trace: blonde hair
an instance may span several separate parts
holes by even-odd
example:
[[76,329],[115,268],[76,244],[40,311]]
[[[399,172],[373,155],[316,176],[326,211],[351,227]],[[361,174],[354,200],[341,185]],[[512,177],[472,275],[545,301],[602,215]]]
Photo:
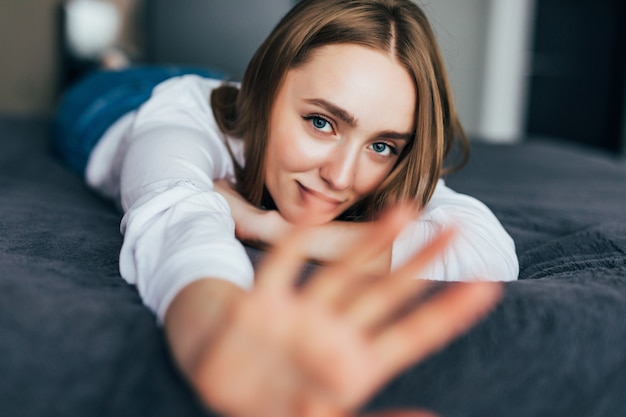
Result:
[[[264,176],[266,148],[271,108],[287,71],[305,63],[314,49],[331,44],[348,43],[360,45],[391,53],[406,69],[414,80],[417,96],[414,139],[406,146],[391,173],[375,191],[350,209],[344,217],[354,220],[371,219],[389,204],[409,200],[424,206],[430,199],[440,176],[449,170],[459,168],[467,161],[469,150],[468,141],[456,114],[449,84],[441,55],[432,30],[425,15],[419,7],[410,0],[304,0],[297,4],[278,24],[253,57],[244,75],[240,89],[225,85],[215,90],[210,99],[220,129],[228,135],[245,140],[245,167],[237,167],[238,191],[253,204],[260,205],[264,194]],[[450,169],[444,169],[444,161],[457,141],[461,146],[461,160]]]

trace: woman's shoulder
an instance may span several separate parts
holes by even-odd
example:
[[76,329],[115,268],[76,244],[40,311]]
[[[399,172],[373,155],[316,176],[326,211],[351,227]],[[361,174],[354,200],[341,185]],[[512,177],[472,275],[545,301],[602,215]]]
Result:
[[[155,87],[149,100],[142,105],[136,113],[132,127],[127,139],[128,143],[136,143],[144,138],[148,138],[163,137],[164,141],[182,152],[181,146],[190,146],[189,152],[198,152],[209,157],[216,163],[220,161],[224,162],[230,160],[230,155],[227,149],[230,148],[237,163],[241,164],[243,159],[243,145],[241,140],[228,137],[218,127],[210,102],[210,95],[213,90],[224,84],[224,81],[192,74],[171,77]],[[192,142],[183,140],[191,137],[195,138]]]
[[422,219],[437,219],[447,218],[445,219],[464,217],[479,218],[483,219],[487,217],[490,221],[495,220],[495,217],[486,205],[476,197],[460,192],[454,190],[446,185],[444,179],[439,179],[433,195],[423,210]]
[[193,96],[197,93],[206,97],[206,94],[226,83],[234,84],[224,80],[216,78],[212,78],[190,73],[191,74],[178,75],[165,80],[155,87],[153,96],[164,94],[170,94],[173,92],[182,92]]
[[148,109],[153,111],[158,109],[172,111],[187,111],[194,110],[200,112],[212,114],[209,103],[210,94],[215,89],[224,84],[224,81],[200,76],[195,74],[188,74],[170,78],[162,82],[154,88],[153,92],[149,100],[142,106],[142,110]]
[[194,74],[175,76],[166,80],[155,87],[149,100],[140,107],[136,115],[133,129],[135,134],[146,129],[152,129],[156,127],[174,127],[182,129],[189,129],[199,131],[213,139],[223,143],[225,137],[218,127],[210,103],[210,97],[213,90],[223,85],[225,81],[201,76]]

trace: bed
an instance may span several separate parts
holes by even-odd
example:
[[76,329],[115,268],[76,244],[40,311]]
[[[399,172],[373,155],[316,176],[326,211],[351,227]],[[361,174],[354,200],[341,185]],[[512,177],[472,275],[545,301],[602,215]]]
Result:
[[[441,351],[394,379],[367,405],[368,410],[398,405],[428,407],[444,416],[589,416],[626,416],[626,165],[603,154],[542,140],[529,140],[513,145],[496,145],[474,142],[470,164],[460,173],[447,179],[449,186],[482,199],[496,214],[515,240],[520,262],[520,280],[506,284],[503,301],[484,321]],[[119,230],[119,215],[113,206],[87,189],[83,182],[57,161],[48,148],[49,120],[0,116],[0,416],[160,416],[195,417],[207,415],[177,372],[169,356],[162,331],[133,288],[121,279],[116,262],[122,239]]]

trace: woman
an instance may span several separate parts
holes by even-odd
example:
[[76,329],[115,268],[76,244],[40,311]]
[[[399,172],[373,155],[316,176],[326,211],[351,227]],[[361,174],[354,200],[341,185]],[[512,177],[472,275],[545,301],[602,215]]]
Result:
[[[124,241],[120,257],[120,274],[138,288],[143,300],[164,324],[173,357],[203,400],[212,408],[231,416],[329,415],[353,411],[392,375],[437,348],[481,316],[497,299],[497,286],[481,283],[457,286],[406,314],[393,314],[426,285],[415,277],[456,281],[473,279],[512,280],[518,275],[513,242],[490,211],[475,199],[452,192],[440,179],[445,156],[464,135],[456,117],[443,65],[431,30],[421,10],[409,0],[302,0],[277,26],[252,59],[240,87],[194,74],[171,78],[158,70],[138,70],[139,79],[110,90],[101,82],[133,72],[91,77],[69,93],[60,111],[57,146],[75,168],[83,170],[90,186],[119,202],[124,212],[122,223]],[[255,273],[237,236],[243,240],[274,246],[276,251]],[[329,264],[301,288],[292,284],[302,258]],[[109,91],[76,114],[69,113],[96,85]],[[145,84],[153,94],[136,110],[130,110],[141,102]],[[443,230],[455,226],[456,238],[446,246],[450,234]],[[290,232],[294,225],[309,226],[305,231]],[[400,207],[383,216],[386,208],[399,203]],[[129,92],[138,82],[140,93]]]

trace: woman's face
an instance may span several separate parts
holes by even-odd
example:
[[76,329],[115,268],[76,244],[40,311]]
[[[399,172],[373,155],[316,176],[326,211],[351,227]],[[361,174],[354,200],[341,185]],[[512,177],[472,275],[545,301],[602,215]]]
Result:
[[326,45],[313,51],[307,62],[289,71],[278,93],[271,112],[266,158],[265,184],[282,216],[289,221],[316,225],[330,222],[351,206],[374,191],[389,174],[403,149],[413,137],[416,93],[411,76],[390,54],[355,44]]

